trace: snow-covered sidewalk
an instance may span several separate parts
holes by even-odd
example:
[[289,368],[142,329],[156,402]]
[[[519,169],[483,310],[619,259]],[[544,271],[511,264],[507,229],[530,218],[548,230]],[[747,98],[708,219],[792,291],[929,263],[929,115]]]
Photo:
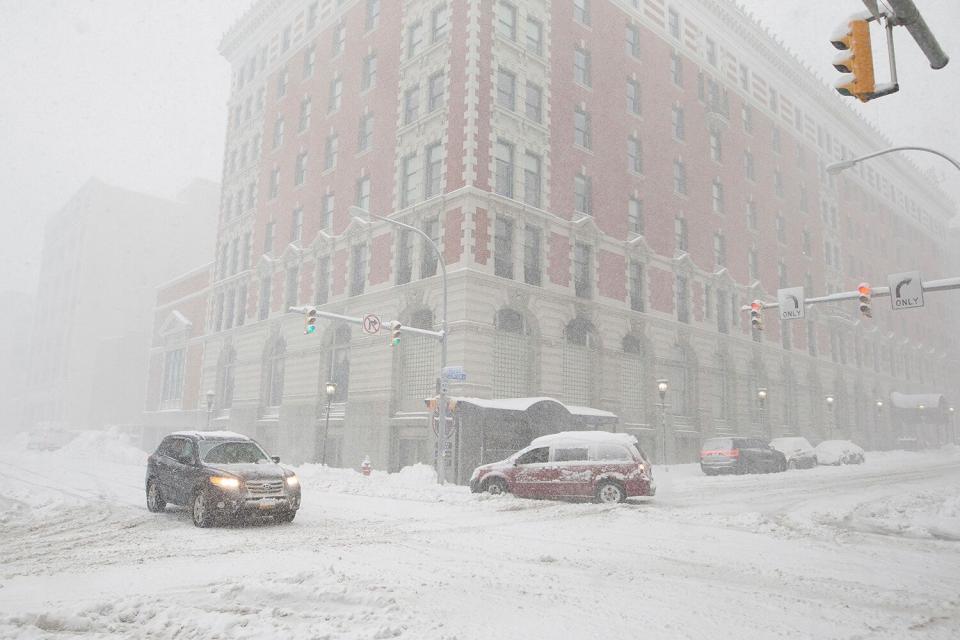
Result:
[[195,529],[185,512],[171,508],[164,514],[149,514],[142,503],[145,455],[110,434],[90,433],[55,452],[28,452],[19,444],[0,453],[0,638],[146,637],[155,638],[554,638],[701,638],[723,634],[749,638],[957,638],[960,627],[960,451],[868,453],[866,465],[753,476],[704,477],[694,464],[657,468],[658,497],[610,506],[473,495],[465,487],[435,485],[430,469],[416,466],[397,474],[359,472],[305,465],[299,469],[305,504],[294,524]]

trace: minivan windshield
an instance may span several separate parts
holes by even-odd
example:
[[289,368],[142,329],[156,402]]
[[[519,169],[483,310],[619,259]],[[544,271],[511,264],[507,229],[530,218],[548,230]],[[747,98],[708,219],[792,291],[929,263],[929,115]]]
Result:
[[702,446],[702,450],[710,450],[733,449],[733,440],[730,438],[713,438],[705,440]]
[[245,464],[265,462],[270,459],[255,442],[204,442],[200,441],[201,459],[206,463],[219,464]]

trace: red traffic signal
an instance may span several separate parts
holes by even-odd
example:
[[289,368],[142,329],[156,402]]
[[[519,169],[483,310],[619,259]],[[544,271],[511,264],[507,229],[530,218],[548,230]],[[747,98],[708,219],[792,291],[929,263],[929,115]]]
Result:
[[763,330],[763,320],[762,316],[763,304],[760,300],[754,300],[751,304],[750,314],[751,320],[751,326],[756,330]]
[[872,287],[867,283],[861,283],[858,287],[859,310],[865,317],[870,318],[872,317]]

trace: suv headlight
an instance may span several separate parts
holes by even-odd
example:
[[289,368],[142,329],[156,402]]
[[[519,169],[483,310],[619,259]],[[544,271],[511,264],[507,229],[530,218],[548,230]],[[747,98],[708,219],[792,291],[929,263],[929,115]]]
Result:
[[289,487],[295,487],[299,485],[299,478],[295,475],[291,475],[286,478],[286,485]]
[[224,477],[214,476],[210,478],[210,482],[216,486],[224,489],[235,490],[239,488],[240,483],[238,479],[230,477]]

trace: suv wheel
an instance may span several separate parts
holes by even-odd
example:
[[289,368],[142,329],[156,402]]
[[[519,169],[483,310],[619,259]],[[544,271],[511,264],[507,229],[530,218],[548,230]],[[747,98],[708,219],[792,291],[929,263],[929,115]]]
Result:
[[492,478],[485,484],[485,491],[492,495],[498,495],[507,493],[508,491],[507,485],[505,480],[501,478]]
[[617,483],[612,481],[603,481],[598,487],[596,493],[596,498],[599,503],[610,504],[614,504],[624,502],[626,498],[625,490]]
[[289,523],[293,521],[296,515],[296,510],[291,510],[275,516],[275,520],[280,523]]
[[166,506],[166,502],[160,493],[159,487],[155,479],[151,479],[148,483],[146,491],[146,499],[148,511],[154,513],[163,512]]
[[213,514],[210,508],[208,498],[205,492],[201,490],[194,495],[191,508],[193,524],[197,527],[203,528],[211,526],[213,518]]

